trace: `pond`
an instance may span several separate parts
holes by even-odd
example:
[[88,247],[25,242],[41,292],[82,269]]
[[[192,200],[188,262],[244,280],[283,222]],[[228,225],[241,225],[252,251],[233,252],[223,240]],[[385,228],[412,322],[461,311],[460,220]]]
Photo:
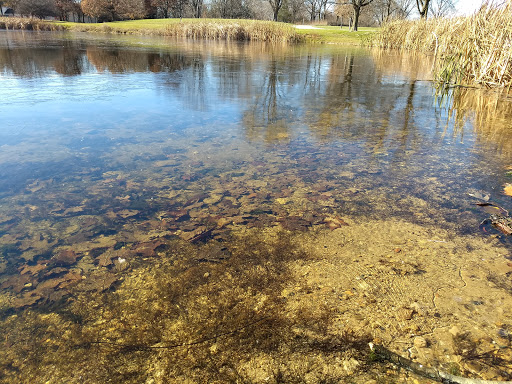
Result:
[[492,214],[509,215],[512,177],[512,100],[497,93],[464,88],[439,95],[432,86],[429,57],[329,46],[272,46],[253,43],[176,41],[153,37],[0,31],[0,378],[1,382],[138,383],[196,382],[305,383],[381,380],[406,383],[416,377],[371,358],[367,344],[371,340],[405,357],[462,376],[499,380],[512,380],[510,344],[512,340],[512,267],[508,237],[486,221]]

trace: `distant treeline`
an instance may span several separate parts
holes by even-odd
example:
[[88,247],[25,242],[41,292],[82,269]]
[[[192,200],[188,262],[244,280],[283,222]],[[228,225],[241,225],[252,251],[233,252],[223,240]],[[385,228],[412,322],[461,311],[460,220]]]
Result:
[[16,16],[26,16],[40,18],[56,18],[63,21],[87,21],[87,17],[91,17],[93,21],[104,22],[134,19],[157,18],[196,18],[255,19],[291,22],[323,20],[327,18],[334,18],[329,0],[213,0],[206,2],[202,0],[0,0],[0,5],[10,8]]
[[[207,18],[272,20],[293,23],[315,22],[320,21],[335,25],[347,25],[357,22],[362,26],[375,26],[397,18],[407,18],[417,11],[415,0],[251,0],[88,0],[0,0],[0,9],[11,15],[41,18],[55,18],[62,21],[99,22],[151,18]],[[430,15],[437,17],[446,15],[454,9],[453,0],[428,0],[427,6]]]

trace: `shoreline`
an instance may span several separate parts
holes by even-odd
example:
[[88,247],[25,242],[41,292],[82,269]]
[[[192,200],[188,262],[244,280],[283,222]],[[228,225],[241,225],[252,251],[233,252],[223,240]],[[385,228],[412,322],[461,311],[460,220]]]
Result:
[[131,34],[165,36],[184,38],[217,40],[259,41],[277,43],[300,43],[354,45],[361,45],[378,29],[361,27],[359,32],[351,32],[347,29],[329,26],[295,25],[278,22],[257,20],[225,19],[152,19],[133,20],[98,23],[82,23],[55,21],[48,21],[30,18],[18,18],[0,17],[0,30],[68,31],[102,33]]

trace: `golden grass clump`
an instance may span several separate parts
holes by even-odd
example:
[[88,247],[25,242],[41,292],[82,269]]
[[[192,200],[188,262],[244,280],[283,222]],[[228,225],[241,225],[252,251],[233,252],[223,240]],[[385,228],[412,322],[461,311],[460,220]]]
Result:
[[253,20],[192,20],[185,23],[177,23],[171,24],[166,27],[166,35],[183,38],[202,39],[253,41],[260,41],[276,43],[279,42],[295,42],[300,40],[299,36],[292,26],[282,23],[269,22]]
[[26,30],[49,31],[54,31],[66,29],[60,25],[55,23],[33,18],[6,17],[0,17],[0,29],[15,30]]
[[512,1],[508,0],[505,4],[498,6],[488,1],[475,15],[467,17],[447,18],[413,21],[398,20],[385,25],[375,36],[371,44],[383,48],[414,50],[435,54],[434,73],[437,81],[443,84],[470,85],[481,85],[507,87],[512,86]]

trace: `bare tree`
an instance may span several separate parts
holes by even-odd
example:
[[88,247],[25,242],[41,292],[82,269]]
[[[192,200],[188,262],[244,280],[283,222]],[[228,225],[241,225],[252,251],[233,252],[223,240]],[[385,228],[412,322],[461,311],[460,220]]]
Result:
[[360,13],[362,8],[367,6],[371,4],[374,0],[349,0],[349,4],[351,4],[353,8],[353,24],[352,28],[353,32],[358,30],[358,25]]
[[181,19],[184,15],[185,8],[188,3],[188,0],[174,0],[173,9],[172,7],[173,16]]
[[55,0],[55,4],[56,10],[60,20],[63,21],[68,20],[68,15],[71,13],[77,12],[77,5],[74,0]]
[[272,8],[273,14],[273,19],[274,21],[278,21],[278,14],[283,4],[283,0],[268,0],[269,3]]
[[430,0],[416,0],[416,2],[419,14],[420,14],[421,18],[426,19],[427,17],[429,6]]
[[211,13],[212,17],[216,17],[233,19],[238,18],[243,19],[247,18],[251,18],[252,13],[245,0],[214,0],[211,4]]
[[431,0],[429,7],[432,16],[436,18],[443,17],[444,17],[454,12],[455,10],[456,1],[454,0]]
[[84,14],[93,17],[98,18],[99,21],[112,21],[116,19],[115,9],[112,0],[81,0],[81,7]]
[[399,18],[403,19],[408,18],[411,14],[414,8],[414,0],[395,0],[395,1],[397,5],[396,17]]
[[296,22],[302,18],[305,12],[305,9],[304,2],[300,0],[287,0],[287,6],[289,14],[290,14],[291,22]]
[[388,21],[392,19],[404,19],[408,17],[411,13],[414,7],[414,0],[377,0],[372,4],[371,9],[374,18],[379,25]]
[[42,18],[49,16],[56,16],[55,0],[20,0],[17,5],[17,11],[23,15],[27,15],[35,17]]
[[146,13],[146,9],[144,0],[115,0],[114,6],[115,12],[119,18],[124,19],[140,19],[145,17]]
[[157,8],[158,12],[165,18],[168,18],[172,9],[173,3],[174,5],[174,0],[151,0],[151,4],[152,6]]
[[395,10],[396,5],[394,0],[379,0],[381,1],[376,1],[371,5],[371,10],[375,19],[379,25],[390,20]]
[[327,14],[327,7],[333,3],[332,0],[320,0],[320,10],[319,17],[325,19]]
[[348,20],[351,18],[352,13],[352,9],[349,5],[342,2],[338,2],[335,6],[334,8],[334,12],[339,22],[341,27],[343,27],[344,21],[348,26],[349,24]]
[[315,21],[319,11],[321,5],[320,0],[305,0],[304,4],[310,16],[310,21]]
[[200,18],[202,14],[203,2],[203,0],[191,0],[191,4],[193,11],[194,17],[196,18]]

